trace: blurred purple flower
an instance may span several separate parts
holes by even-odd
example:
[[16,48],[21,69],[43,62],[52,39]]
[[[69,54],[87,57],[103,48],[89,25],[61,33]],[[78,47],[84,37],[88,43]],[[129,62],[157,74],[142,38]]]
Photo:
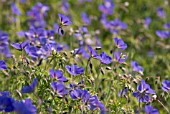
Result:
[[38,52],[38,48],[35,47],[30,45],[28,45],[25,47],[25,51],[28,55],[29,56],[35,59],[39,56],[37,52]]
[[88,15],[84,12],[81,13],[81,18],[83,22],[87,25],[88,25],[92,22],[91,21]]
[[100,21],[105,28],[108,29],[109,29],[110,25],[110,23],[107,19],[105,14],[102,14]]
[[162,89],[166,92],[170,93],[170,81],[166,80],[165,79],[162,83]]
[[145,113],[148,114],[159,114],[158,110],[149,105],[146,105],[144,111],[145,109]]
[[0,70],[6,70],[7,69],[5,61],[1,60],[0,61]]
[[119,97],[126,96],[124,95],[128,92],[128,88],[124,88],[126,89],[121,90],[118,94]]
[[114,57],[116,60],[117,61],[120,63],[124,63],[126,61],[127,57],[127,56],[122,53],[118,51],[119,52],[114,52]]
[[28,45],[28,41],[24,41],[26,42],[22,42],[21,44],[17,43],[12,43],[11,46],[20,51],[21,51]]
[[112,58],[104,53],[103,51],[98,57],[95,58],[99,59],[102,64],[106,64],[107,65],[111,63],[112,62]]
[[55,78],[60,82],[66,82],[67,80],[64,76],[62,72],[59,70],[55,70],[52,69],[48,72],[50,72],[50,76],[51,78]]
[[20,16],[21,14],[15,3],[12,3],[11,8],[12,11],[15,15]]
[[104,4],[99,5],[98,9],[103,13],[107,15],[112,15],[113,14],[114,4],[112,0],[104,0]]
[[146,17],[144,21],[144,25],[145,29],[148,29],[151,22],[152,21],[150,17]]
[[68,92],[65,88],[65,87],[62,83],[52,82],[51,85],[52,89],[56,92],[57,92],[57,94],[61,97],[62,97],[67,94],[68,94]]
[[156,34],[159,38],[166,39],[170,37],[170,32],[168,31],[162,31],[158,30],[157,29]]
[[62,26],[68,26],[72,24],[72,23],[68,17],[62,14],[58,14],[59,19]]
[[166,24],[165,23],[163,27],[166,29],[170,29],[170,22]]
[[10,95],[8,91],[3,91],[5,92],[0,92],[0,112],[6,112],[6,113],[14,111],[14,109],[13,102],[14,104],[14,99],[10,97]]
[[150,95],[152,94],[153,95],[157,93],[153,92],[155,91],[151,89],[149,84],[146,84],[144,80],[142,80],[141,83],[137,88],[138,91],[137,92],[133,92],[133,96],[137,98],[138,100],[138,102],[149,102],[150,100]]
[[72,64],[74,65],[70,66],[66,65],[65,67],[68,73],[74,76],[80,75],[84,73],[84,68],[80,67],[77,67],[79,66]]
[[54,23],[53,27],[56,34],[60,35],[60,36],[64,35],[64,30],[56,23]]
[[157,7],[157,15],[161,18],[165,18],[166,16],[165,12],[164,12],[163,8],[159,7],[158,9]]
[[122,50],[125,50],[127,48],[127,44],[125,43],[124,42],[122,39],[114,38],[114,42],[116,46]]
[[28,1],[26,0],[20,0],[20,3],[26,3]]
[[32,83],[32,84],[28,86],[24,86],[21,91],[23,93],[30,93],[34,92],[36,87],[38,83],[38,79],[35,78]]
[[88,46],[88,50],[91,56],[94,58],[98,57],[98,54],[94,51],[96,50],[93,50],[91,46]]
[[69,10],[70,6],[68,0],[62,0],[62,4],[61,8],[63,12],[67,13]]
[[37,112],[37,110],[35,106],[33,105],[31,100],[29,99],[25,99],[27,100],[20,101],[16,101],[13,103],[14,109],[15,107],[15,112],[18,114],[36,114]]
[[143,73],[144,70],[143,69],[137,62],[133,61],[131,61],[131,66],[133,70],[133,71],[141,73]]

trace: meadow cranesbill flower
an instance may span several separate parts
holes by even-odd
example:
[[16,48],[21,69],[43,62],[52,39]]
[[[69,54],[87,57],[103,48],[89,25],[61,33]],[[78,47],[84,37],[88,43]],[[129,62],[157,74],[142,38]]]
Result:
[[82,95],[82,90],[78,89],[79,90],[71,90],[70,95],[70,97],[74,100],[76,100],[81,99]]
[[90,54],[93,58],[99,57],[98,56],[97,52],[94,51],[96,50],[92,50],[94,49],[90,46],[87,47]]
[[81,18],[83,22],[87,25],[88,25],[92,22],[91,21],[88,15],[84,12],[81,13]]
[[12,3],[11,8],[12,11],[15,15],[20,16],[21,14],[15,3]]
[[114,4],[112,1],[113,0],[104,0],[104,3],[100,5],[99,5],[98,9],[103,13],[107,15],[109,15],[113,14]]
[[163,27],[166,29],[170,29],[170,22],[166,24],[165,23]]
[[159,38],[166,39],[170,37],[170,32],[168,31],[162,31],[158,30],[157,29],[156,34]]
[[29,56],[35,59],[39,56],[37,52],[38,52],[38,48],[30,45],[28,45],[25,47],[25,51],[28,55]]
[[6,70],[7,69],[5,61],[1,60],[0,61],[0,70]]
[[119,62],[120,63],[124,63],[126,61],[127,57],[127,56],[122,53],[118,51],[119,52],[114,52],[114,56],[115,60]]
[[37,110],[35,106],[33,105],[31,100],[29,99],[25,99],[27,100],[20,101],[16,101],[13,103],[14,109],[15,107],[15,112],[18,114],[37,114]]
[[141,83],[137,88],[137,92],[133,92],[133,96],[137,98],[139,102],[148,102],[152,99],[150,99],[150,95],[152,95],[156,94],[154,90],[151,89],[149,84],[145,84],[147,83],[143,80],[142,79]]
[[62,14],[58,14],[58,15],[60,22],[61,26],[68,26],[72,24],[72,23],[68,17]]
[[124,88],[126,89],[121,90],[118,94],[119,97],[125,96],[128,91],[128,88]]
[[166,16],[165,12],[164,12],[163,8],[159,7],[158,9],[157,7],[157,16],[159,16],[161,18],[165,18]]
[[77,67],[79,66],[72,64],[74,65],[70,66],[66,65],[65,67],[68,73],[74,76],[80,75],[84,73],[84,68],[80,67]]
[[2,31],[0,31],[0,56],[2,54],[6,57],[11,57],[11,54],[9,50],[8,43],[9,45],[8,40],[8,34]]
[[145,29],[148,29],[151,22],[152,21],[150,17],[146,17],[144,21],[144,25]]
[[14,111],[14,105],[13,107],[14,100],[15,99],[11,98],[9,92],[5,91],[4,92],[0,92],[0,112],[10,112]]
[[91,96],[88,101],[89,106],[89,110],[95,110],[99,108],[102,113],[103,114],[104,114],[105,108],[103,104],[98,100],[97,96]]
[[62,97],[67,94],[68,94],[68,92],[65,88],[64,84],[55,82],[52,82],[51,85],[52,89],[60,96],[58,97]]
[[32,84],[28,86],[24,86],[21,91],[23,93],[30,93],[34,92],[36,87],[38,83],[38,79],[35,78],[32,83]]
[[162,89],[166,92],[170,93],[170,81],[166,80],[165,79],[162,83]]
[[98,56],[95,58],[99,59],[102,64],[106,64],[107,65],[111,63],[112,62],[112,58],[110,56],[106,55],[107,54],[103,52]]
[[50,76],[51,78],[55,78],[60,82],[66,82],[67,80],[64,76],[63,74],[64,73],[59,70],[54,70],[52,69],[48,72],[50,72]]
[[133,71],[141,73],[143,73],[144,70],[143,69],[137,62],[133,61],[131,61],[131,66],[133,70]]
[[61,8],[63,12],[67,13],[69,10],[70,6],[68,0],[62,0],[62,2],[61,6],[62,4]]
[[21,44],[17,43],[12,43],[11,46],[20,51],[21,51],[27,46],[29,42],[27,41],[23,42]]
[[127,48],[127,44],[125,43],[124,42],[122,39],[114,38],[114,42],[116,46],[117,47],[122,50],[125,50]]
[[158,110],[149,105],[146,105],[144,111],[145,109],[145,113],[148,114],[159,114]]

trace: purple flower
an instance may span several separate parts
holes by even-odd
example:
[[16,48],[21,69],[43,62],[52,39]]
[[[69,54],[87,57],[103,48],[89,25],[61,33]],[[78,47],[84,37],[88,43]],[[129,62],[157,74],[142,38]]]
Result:
[[91,56],[94,58],[98,57],[98,54],[94,51],[96,50],[93,50],[91,46],[88,46],[88,50]]
[[152,21],[150,17],[146,17],[144,21],[144,25],[145,29],[148,29],[151,22]]
[[112,1],[113,0],[104,0],[104,4],[99,5],[98,9],[103,13],[107,15],[109,15],[113,14],[114,4]]
[[0,70],[6,70],[7,69],[5,61],[1,60],[0,61]]
[[65,67],[68,73],[74,76],[80,75],[84,73],[84,68],[80,67],[77,67],[79,66],[72,64],[74,65],[70,66],[66,65]]
[[133,70],[133,71],[141,73],[144,71],[142,67],[136,62],[135,61],[131,61],[131,66]]
[[119,52],[114,52],[114,57],[116,60],[117,61],[120,63],[124,63],[126,61],[127,57],[127,56],[122,53],[118,51]]
[[118,94],[119,97],[126,96],[124,95],[128,92],[128,88],[124,88],[126,89],[121,90]]
[[12,3],[11,8],[12,11],[15,15],[20,16],[21,14],[15,3]]
[[8,34],[2,31],[0,31],[0,56],[2,54],[6,57],[11,57],[11,54],[9,50],[8,43],[9,45],[8,40]]
[[24,86],[21,91],[23,93],[30,93],[34,92],[36,87],[38,83],[38,79],[35,78],[32,83],[32,84],[28,86]]
[[63,12],[67,13],[69,10],[70,4],[69,6],[68,0],[62,0],[62,4],[61,8]]
[[[89,106],[89,110],[95,110],[99,108],[101,111],[102,112],[106,111],[105,110],[105,108],[103,104],[98,100],[97,96],[93,96],[89,98],[88,102]],[[104,113],[103,112],[103,114],[104,114]]]
[[148,114],[159,114],[158,110],[149,105],[146,105],[144,111],[145,109],[145,113]]
[[14,99],[11,98],[9,92],[5,91],[4,92],[0,92],[0,113],[1,111],[4,112],[10,112],[14,111],[14,105],[13,107]]
[[111,63],[112,62],[112,58],[104,53],[103,51],[100,55],[101,56],[99,56],[95,58],[99,59],[102,64],[106,64],[107,65]]
[[74,100],[76,100],[81,99],[82,101],[83,102],[87,102],[89,100],[90,96],[90,95],[87,90],[84,90],[78,89],[76,90],[72,90],[70,93],[70,97]]
[[166,92],[170,93],[170,81],[166,80],[165,79],[162,83],[162,89]]
[[170,22],[166,24],[165,23],[163,27],[166,29],[170,29]]
[[164,12],[163,8],[159,7],[158,9],[157,7],[157,15],[161,18],[165,18],[166,16],[165,12]]
[[60,36],[64,35],[64,30],[56,23],[54,23],[53,27],[56,34],[60,35]]
[[87,25],[88,25],[92,22],[91,21],[88,15],[84,12],[82,13],[81,14],[81,18],[83,22]]
[[13,45],[11,46],[18,50],[21,51],[28,45],[28,42],[26,41],[20,44],[18,43],[14,43],[10,44]]
[[20,3],[24,3],[28,1],[26,0],[20,0]]
[[146,84],[144,80],[142,80],[141,83],[137,88],[138,91],[137,92],[133,92],[133,96],[137,98],[139,102],[149,102],[150,100],[150,95],[153,94],[157,94],[154,92],[155,91],[151,89],[149,84]]
[[52,82],[51,85],[52,89],[56,92],[57,92],[57,94],[61,97],[62,97],[67,94],[68,94],[68,92],[65,88],[65,87],[62,83]]
[[60,82],[66,82],[67,80],[64,76],[63,74],[64,73],[59,70],[54,70],[52,69],[48,72],[50,72],[50,76],[51,78],[55,78]]
[[68,17],[62,14],[58,14],[60,22],[62,26],[68,26],[72,24],[72,23]]
[[29,99],[27,99],[23,101],[16,101],[13,103],[14,109],[15,107],[15,112],[18,114],[36,114],[37,112],[37,110],[35,106],[33,105],[31,100]]
[[159,38],[166,39],[170,37],[170,32],[168,31],[162,31],[158,30],[157,29],[156,34]]
[[114,42],[117,47],[122,50],[125,50],[127,48],[127,44],[125,43],[124,42],[122,39],[114,38]]

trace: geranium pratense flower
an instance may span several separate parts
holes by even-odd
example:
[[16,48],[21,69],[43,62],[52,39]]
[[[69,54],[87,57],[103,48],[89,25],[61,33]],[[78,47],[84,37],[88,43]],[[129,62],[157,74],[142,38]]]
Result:
[[161,18],[165,18],[166,16],[165,12],[164,12],[163,8],[159,7],[158,9],[157,7],[157,15]]
[[114,4],[112,1],[113,0],[104,0],[104,4],[99,5],[98,9],[103,13],[107,15],[109,15],[113,14]]
[[145,109],[145,113],[148,114],[159,114],[158,110],[149,105],[146,105],[144,111]]
[[0,31],[0,56],[2,54],[6,57],[11,57],[11,54],[9,50],[8,43],[9,45],[8,40],[8,34],[2,31]]
[[7,69],[5,61],[1,60],[0,61],[0,70],[6,70]]
[[10,112],[14,111],[14,105],[13,107],[14,100],[15,99],[11,98],[9,92],[5,91],[4,92],[0,92],[0,113],[1,111],[6,112]]
[[114,42],[117,47],[122,50],[125,50],[127,48],[127,44],[125,43],[124,42],[122,39],[114,38]]
[[170,37],[170,32],[168,31],[163,31],[157,30],[156,33],[157,36],[162,39],[166,39]]
[[63,74],[64,73],[59,70],[54,70],[52,69],[48,72],[50,72],[50,76],[51,78],[55,78],[60,82],[66,82],[67,80],[64,76]]
[[141,73],[143,73],[144,70],[143,69],[137,62],[133,61],[131,61],[131,66],[133,70],[133,71]]
[[165,79],[162,83],[162,89],[166,92],[170,93],[170,81],[166,80]]
[[74,76],[80,75],[84,73],[84,68],[80,67],[77,67],[79,66],[72,64],[74,65],[70,66],[66,65],[65,67],[68,73]]
[[28,86],[24,86],[21,91],[23,93],[30,93],[34,92],[36,87],[38,83],[38,79],[35,78],[32,83],[32,84]]
[[114,57],[116,60],[117,61],[120,63],[124,63],[126,61],[127,57],[127,56],[122,53],[118,51],[119,52],[114,52]]
[[152,21],[150,17],[146,17],[144,21],[144,25],[145,29],[148,29],[151,22]]
[[84,12],[81,13],[81,18],[83,22],[87,25],[88,25],[92,22],[91,21],[88,15]]
[[21,14],[15,3],[12,3],[11,8],[12,11],[15,15],[20,16]]
[[98,54],[94,51],[96,50],[92,50],[94,49],[90,46],[87,47],[90,54],[93,58],[94,58],[98,57]]
[[68,26],[72,24],[72,23],[68,17],[62,14],[58,14],[61,26]]
[[126,96],[124,95],[128,92],[128,88],[124,88],[126,89],[121,90],[118,94],[119,97]]
[[163,27],[166,29],[170,29],[170,22],[166,24],[165,23]]
[[62,97],[67,94],[68,94],[68,92],[65,88],[65,87],[62,83],[52,82],[51,85],[52,89],[61,97]]
[[63,11],[63,12],[67,13],[69,10],[70,6],[68,0],[62,0],[62,4],[61,8]]
[[143,80],[142,79],[141,83],[137,88],[138,91],[137,92],[133,92],[133,96],[137,98],[139,102],[149,102],[151,100],[150,97],[151,93],[153,95],[157,93],[153,92],[155,91],[151,89],[149,84],[145,84],[147,83]]
[[18,114],[37,114],[37,110],[35,106],[33,105],[31,100],[29,99],[25,99],[27,100],[20,101],[16,101],[13,103],[14,109],[15,107],[15,112]]
[[97,57],[95,58],[99,59],[102,64],[106,64],[107,65],[111,63],[112,62],[112,58],[110,56],[106,55],[107,54],[103,52]]
[[17,43],[12,43],[11,46],[20,51],[21,51],[27,46],[29,42],[27,41],[23,42],[21,44]]
[[95,110],[99,108],[101,112],[101,114],[104,114],[105,110],[105,108],[103,104],[98,100],[97,96],[91,96],[88,101],[89,106],[89,110]]

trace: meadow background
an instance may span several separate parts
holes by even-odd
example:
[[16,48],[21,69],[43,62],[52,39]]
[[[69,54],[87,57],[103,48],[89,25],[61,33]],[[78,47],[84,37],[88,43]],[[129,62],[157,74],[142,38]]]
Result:
[[[22,2],[18,0],[0,0],[0,30],[6,32],[9,36],[8,40],[10,51],[12,57],[8,58],[0,53],[0,60],[5,60],[8,69],[0,71],[0,92],[9,91],[11,97],[17,100],[23,100],[27,98],[30,98],[37,109],[37,113],[44,114],[52,114],[67,113],[78,114],[83,113],[87,114],[96,113],[102,113],[98,110],[91,111],[86,109],[82,112],[81,107],[81,101],[73,100],[68,96],[64,98],[53,97],[50,92],[54,92],[51,88],[50,83],[56,79],[50,79],[49,69],[61,69],[64,75],[69,81],[64,83],[66,87],[71,83],[77,84],[79,82],[84,78],[84,82],[80,88],[86,89],[92,95],[97,95],[99,100],[105,107],[105,113],[114,114],[146,113],[143,109],[146,104],[150,104],[159,111],[160,114],[168,114],[167,108],[170,111],[170,98],[169,93],[162,90],[162,80],[170,80],[170,35],[166,38],[160,38],[156,33],[157,30],[165,30],[170,32],[170,30],[163,28],[164,24],[170,23],[170,0],[113,0],[114,6],[112,14],[107,16],[108,20],[118,19],[126,24],[127,28],[123,30],[119,30],[118,34],[114,34],[104,27],[100,21],[102,13],[98,8],[100,4],[103,4],[104,0],[91,0],[89,3],[88,0],[33,0],[26,0],[26,2]],[[10,45],[14,42],[20,43],[26,40],[24,37],[19,37],[16,32],[24,31],[28,31],[30,27],[28,21],[30,17],[26,15],[29,10],[38,3],[38,2],[48,6],[49,10],[44,18],[46,22],[45,30],[54,30],[53,23],[61,23],[57,14],[65,14],[73,24],[62,28],[66,33],[62,36],[55,34],[54,39],[57,43],[68,45],[59,52],[51,52],[47,58],[43,58],[42,62],[39,66],[40,59],[34,60],[25,53],[17,50]],[[81,54],[73,55],[69,52],[79,47],[80,41],[74,35],[81,26],[86,26],[90,35],[91,42],[95,41],[96,36],[101,44],[101,49],[96,51],[99,54],[103,52],[112,57],[114,62],[108,65],[101,64],[100,61],[93,59],[88,63],[88,59],[85,59]],[[142,79],[145,80],[156,93],[157,98],[160,102],[154,100],[149,103],[140,103],[140,107],[137,99],[132,94],[132,92],[137,91],[137,87]],[[113,40],[116,37],[121,38],[127,45],[127,49],[121,52],[127,55],[127,59],[124,64],[120,64],[114,60],[114,55],[109,52],[117,50]],[[66,65],[71,65],[76,63],[79,67],[83,67],[85,71],[83,75],[74,77],[67,72],[65,68]],[[22,87],[31,84],[34,78],[38,78],[38,84],[33,93],[23,94],[21,92]],[[144,69],[143,73],[138,73],[133,71],[130,65],[131,61],[135,61]],[[14,2],[20,11],[21,15],[18,16],[11,11],[11,4]],[[82,12],[86,12],[90,19],[90,24],[87,24],[82,21],[81,14]],[[157,13],[157,8],[159,7],[163,8],[166,16],[162,19]],[[125,87],[129,89],[125,96],[119,97],[118,94]],[[62,6],[62,2],[67,2],[69,5],[68,11],[63,11]],[[150,17],[151,21],[147,30],[145,27],[145,21],[146,17]],[[22,58],[26,58],[30,63],[29,65],[25,65]],[[93,49],[100,46],[92,43]],[[86,46],[84,50],[88,50]]]

